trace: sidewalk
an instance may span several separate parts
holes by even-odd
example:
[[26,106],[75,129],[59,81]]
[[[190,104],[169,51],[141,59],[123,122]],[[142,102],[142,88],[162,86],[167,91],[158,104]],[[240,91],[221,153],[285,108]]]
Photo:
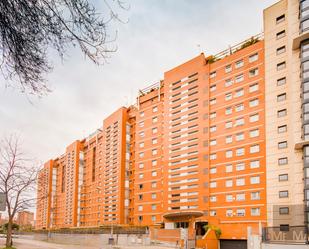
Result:
[[[64,245],[51,243],[40,241],[34,240],[18,239],[14,239],[13,241],[14,245],[12,245],[18,249],[107,249],[111,248],[124,249],[146,249],[144,248],[151,249],[171,249],[171,247],[150,246],[123,246],[119,247],[117,246],[111,247],[107,246],[103,246],[99,248],[97,247],[89,247],[73,245]],[[4,247],[5,241],[4,239],[0,239],[0,248]]]

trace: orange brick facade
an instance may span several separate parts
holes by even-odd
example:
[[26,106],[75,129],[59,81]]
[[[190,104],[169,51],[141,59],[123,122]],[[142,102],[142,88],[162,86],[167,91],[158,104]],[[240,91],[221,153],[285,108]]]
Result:
[[205,235],[204,226],[210,224],[221,227],[223,239],[247,239],[247,225],[257,229],[260,223],[266,222],[265,145],[264,62],[264,42],[261,40],[227,55],[215,57],[206,57],[202,54],[183,64],[165,73],[162,81],[140,92],[135,106],[122,107],[105,119],[102,126],[93,134],[68,146],[64,155],[48,162],[41,171],[38,180],[37,229],[51,229],[67,227],[93,227],[112,224],[129,225],[143,225],[158,228],[157,234],[164,234],[161,229],[166,229],[165,234],[179,234],[178,228],[188,228],[190,237]]

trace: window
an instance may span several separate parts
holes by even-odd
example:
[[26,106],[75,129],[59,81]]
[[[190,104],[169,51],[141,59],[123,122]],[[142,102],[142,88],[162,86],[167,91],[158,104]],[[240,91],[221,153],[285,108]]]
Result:
[[152,204],[152,209],[153,211],[156,210],[156,204]]
[[286,52],[286,47],[284,46],[277,48],[276,53],[278,55],[279,55]]
[[152,160],[152,166],[156,166],[157,164],[157,160]]
[[152,128],[152,133],[155,134],[159,131],[158,130],[157,128]]
[[216,202],[217,201],[217,197],[215,196],[210,196],[210,202]]
[[156,177],[157,175],[157,171],[152,171],[151,175],[153,176],[151,177]]
[[152,119],[152,123],[156,123],[158,120],[158,118],[157,117],[153,117]]
[[284,77],[285,78],[281,78],[277,80],[277,86],[280,86],[286,84],[286,78]]
[[259,99],[252,99],[254,100],[250,100],[249,105],[251,107],[255,107],[259,105]]
[[158,111],[158,107],[156,106],[154,106],[152,110],[153,112],[157,112]]
[[288,198],[288,191],[286,190],[282,191],[279,191],[279,198]]
[[210,73],[210,78],[212,78],[216,77],[216,71]]
[[232,93],[229,93],[225,94],[225,100],[227,101],[232,99]]
[[142,139],[145,135],[144,132],[140,132],[139,134],[141,138],[142,136]]
[[230,79],[227,79],[225,82],[225,87],[228,87],[232,85],[233,83],[234,82]]
[[212,216],[216,216],[216,210],[210,210],[210,211],[209,215]]
[[240,217],[246,216],[245,215],[245,209],[237,209],[236,211],[236,215]]
[[245,151],[245,149],[243,148],[239,148],[237,149],[236,150],[236,156],[243,156]]
[[144,112],[140,112],[140,117],[144,117]]
[[139,184],[138,187],[139,185],[139,190],[143,189],[143,184]]
[[158,141],[157,138],[153,138],[155,139],[152,139],[152,144],[157,144]]
[[233,171],[233,166],[231,164],[227,164],[229,165],[226,165],[226,173],[229,173]]
[[240,141],[244,140],[244,133],[243,132],[241,133],[237,133],[236,136],[236,141]]
[[285,21],[285,15],[284,14],[276,18],[276,24],[278,24]]
[[260,88],[259,87],[258,83],[256,83],[249,86],[249,92],[251,93],[256,91]]
[[237,179],[236,180],[236,186],[244,186],[245,184],[245,179],[243,178],[239,178]]
[[151,185],[152,188],[156,188],[157,186],[157,182],[152,182]]
[[142,148],[144,147],[144,142],[140,142],[142,143],[139,143],[139,147]]
[[260,161],[258,160],[253,160],[255,161],[250,161],[250,168],[253,169],[261,167],[260,166]]
[[210,100],[210,105],[212,105],[216,104],[216,98],[214,98]]
[[260,208],[251,208],[251,216],[260,216]]
[[211,141],[210,139],[210,145],[213,146],[217,144],[217,143],[216,139],[212,139]]
[[283,117],[287,115],[287,109],[281,109],[283,110],[279,110],[277,113],[277,116],[278,118]]
[[152,155],[157,155],[157,149],[153,149],[152,151]]
[[258,60],[258,53],[254,54],[249,56],[249,61],[250,63],[254,62]]
[[284,94],[277,95],[277,102],[280,102],[286,100],[286,93],[282,93]]
[[237,69],[243,66],[244,65],[244,61],[242,60],[240,60],[235,63],[235,68],[237,68]]
[[143,206],[141,205],[138,206],[138,211],[143,211]]
[[152,193],[151,197],[153,198],[151,199],[156,199],[157,196],[156,193]]
[[228,73],[232,71],[232,66],[231,65],[227,65],[226,67],[225,65],[225,73]]
[[286,66],[286,62],[280,62],[282,63],[278,63],[277,66],[277,71],[285,69]]
[[278,145],[278,149],[282,149],[287,148],[287,141],[281,141],[283,142],[279,142]]
[[227,209],[226,212],[226,216],[228,217],[232,217],[233,215],[233,210],[231,209]]
[[258,145],[252,145],[254,146],[250,146],[250,153],[256,153],[260,151],[260,146]]
[[289,214],[289,207],[280,207],[279,210],[279,214],[281,215],[285,215]]
[[233,195],[229,194],[227,195],[226,196],[226,202],[232,202],[233,200]]
[[233,108],[229,107],[225,109],[225,114],[228,115],[232,113],[232,109]]
[[156,220],[156,216],[154,215],[153,216],[152,214],[151,219],[154,223]]
[[211,126],[210,128],[210,132],[215,132],[216,130],[216,126]]
[[209,115],[210,119],[212,119],[216,118],[216,112],[214,112],[210,113],[210,117]]
[[144,127],[144,121],[140,121],[142,122],[139,122],[139,127]]
[[144,178],[144,174],[142,173],[139,174],[139,179],[143,179]]
[[143,158],[144,156],[144,152],[140,152],[139,155],[140,158]]
[[228,187],[232,187],[233,185],[233,180],[226,180],[225,182],[225,186]]
[[258,69],[259,68],[256,68],[249,70],[249,77],[253,77],[257,76],[259,72]]
[[216,167],[212,167],[214,168],[210,168],[210,174],[214,174],[218,172],[217,171]]
[[238,83],[244,80],[244,75],[242,74],[239,75],[235,77],[235,82]]
[[260,182],[260,176],[252,176],[254,177],[250,177],[250,183],[253,184],[259,184]]
[[244,95],[244,90],[242,89],[238,89],[237,91],[236,89],[235,97],[239,97]]
[[212,182],[210,182],[210,188],[216,188],[217,187],[217,183],[214,181]]
[[236,166],[236,171],[240,171],[245,170],[245,163],[237,163]]
[[280,232],[288,232],[289,230],[289,224],[280,224]]
[[285,37],[285,30],[283,30],[279,32],[276,34],[276,39],[278,40],[284,37]]
[[240,194],[236,194],[236,200],[239,201],[244,201],[245,199],[245,193],[238,193]]
[[284,165],[288,164],[288,158],[286,157],[282,158],[279,158],[278,161],[278,165]]
[[210,160],[214,160],[218,158],[217,157],[216,153],[212,153],[211,155],[210,153]]
[[278,126],[278,133],[283,133],[287,132],[287,125],[281,125],[283,126]]
[[228,128],[226,129],[231,128],[232,128],[233,124],[232,121],[229,121],[225,123],[225,128]]
[[235,110],[236,112],[240,112],[240,111],[244,110],[244,104],[238,104],[237,106],[236,104]]
[[251,195],[251,200],[260,200],[260,192],[258,191],[256,192],[251,192],[250,197]]
[[216,85],[212,85],[211,87],[210,85],[210,92],[212,92],[216,90]]
[[235,125],[235,126],[239,126],[244,125],[244,118],[238,118],[237,120],[236,118]]
[[231,135],[229,136],[227,136],[225,140],[225,141],[227,144],[232,143],[233,140]]
[[249,132],[250,138],[258,137],[259,135],[259,129],[255,129],[253,130],[252,130]]
[[144,163],[139,163],[139,167],[140,169],[144,168]]
[[257,122],[259,119],[259,114],[254,114],[250,116],[249,119],[250,123]]
[[229,150],[225,152],[225,154],[226,158],[230,158],[234,155],[233,154],[232,150]]
[[288,174],[281,174],[278,176],[279,178],[280,183],[282,181],[288,181]]

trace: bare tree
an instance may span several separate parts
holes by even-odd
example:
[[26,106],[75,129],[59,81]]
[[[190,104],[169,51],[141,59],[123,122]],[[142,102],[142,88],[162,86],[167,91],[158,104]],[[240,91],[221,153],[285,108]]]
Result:
[[0,143],[0,192],[5,193],[8,221],[6,244],[7,248],[12,246],[12,227],[15,216],[18,212],[27,209],[34,204],[35,199],[33,195],[38,172],[38,168],[33,166],[33,161],[26,158],[21,147],[18,136],[13,135],[3,139]]
[[88,0],[0,0],[0,68],[4,76],[7,80],[18,79],[22,91],[34,94],[41,95],[49,91],[43,76],[51,70],[51,66],[47,58],[48,47],[56,49],[62,58],[69,45],[79,46],[84,55],[98,65],[107,58],[109,53],[116,51],[108,44],[114,39],[109,36],[108,25],[111,21],[116,19],[121,21],[116,14],[116,9],[128,9],[121,0],[101,0],[106,5],[104,18]]

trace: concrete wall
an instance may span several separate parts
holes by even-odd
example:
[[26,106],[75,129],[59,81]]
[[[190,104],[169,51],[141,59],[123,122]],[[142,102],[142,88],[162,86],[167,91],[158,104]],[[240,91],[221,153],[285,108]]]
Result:
[[[20,238],[25,238],[35,240],[43,241],[60,244],[77,245],[81,245],[97,247],[99,248],[105,245],[108,245],[108,241],[110,237],[110,234],[68,234],[50,233],[49,235],[47,234],[19,235]],[[150,240],[148,235],[126,235],[122,234],[118,236],[114,234],[113,237],[116,244],[121,246],[134,245],[150,245]]]

